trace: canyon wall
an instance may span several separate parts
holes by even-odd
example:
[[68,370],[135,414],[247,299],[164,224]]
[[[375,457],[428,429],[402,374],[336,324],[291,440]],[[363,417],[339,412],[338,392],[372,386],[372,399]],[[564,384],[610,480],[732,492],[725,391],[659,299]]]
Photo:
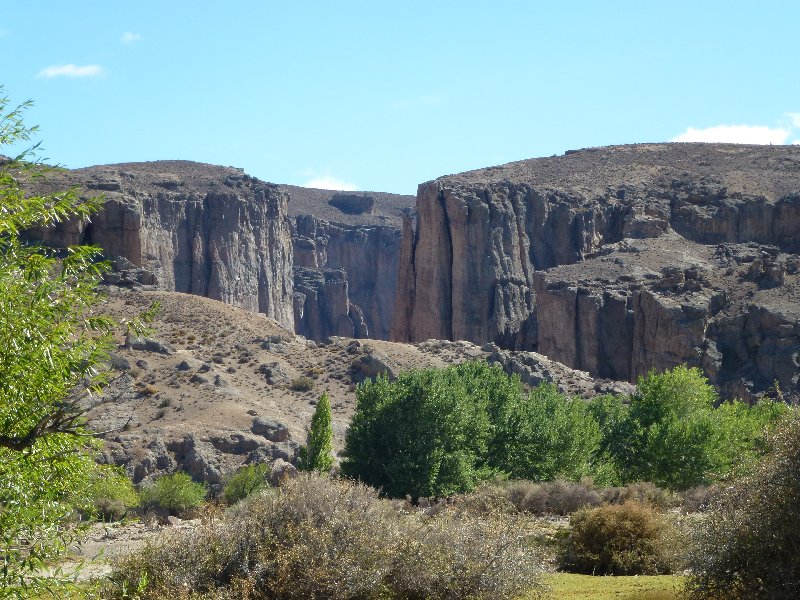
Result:
[[391,338],[414,342],[430,338],[463,339],[480,344],[491,341],[506,349],[531,350],[596,376],[633,381],[651,368],[662,369],[684,362],[704,368],[712,381],[725,391],[746,397],[777,383],[784,390],[798,392],[800,352],[800,285],[797,269],[800,246],[800,148],[701,144],[654,144],[583,150],[558,157],[526,161],[445,177],[420,185],[417,198],[418,223],[415,229],[408,222],[400,260],[398,297]]
[[116,282],[128,277],[163,290],[183,292],[204,296],[267,315],[291,330],[294,325],[292,294],[292,248],[287,216],[287,194],[276,186],[245,175],[241,170],[184,161],[160,161],[87,168],[64,172],[48,181],[45,191],[74,186],[88,193],[105,195],[105,208],[88,222],[69,222],[54,228],[29,232],[29,236],[59,246],[76,243],[90,243],[100,246],[117,267]]
[[401,241],[401,219],[404,214],[413,214],[414,197],[374,192],[341,192],[282,186],[290,196],[289,208],[294,257],[295,315],[298,333],[319,341],[331,335],[388,339],[396,302],[398,265]]

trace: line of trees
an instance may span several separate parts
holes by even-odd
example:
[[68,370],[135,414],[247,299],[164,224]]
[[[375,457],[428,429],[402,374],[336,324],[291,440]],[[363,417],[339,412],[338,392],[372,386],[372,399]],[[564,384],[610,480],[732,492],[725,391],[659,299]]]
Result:
[[739,402],[720,403],[715,391],[698,369],[680,366],[660,374],[652,373],[640,379],[636,393],[630,397],[602,396],[589,401],[565,396],[552,384],[544,384],[525,395],[518,379],[482,362],[470,362],[445,368],[406,372],[393,381],[383,378],[360,385],[357,390],[357,408],[346,437],[342,473],[382,489],[387,496],[440,497],[471,491],[480,481],[496,476],[537,481],[591,477],[598,485],[617,485],[638,481],[649,481],[677,491],[717,481],[766,452],[765,432],[775,427],[791,409],[781,402],[763,402],[752,406]]

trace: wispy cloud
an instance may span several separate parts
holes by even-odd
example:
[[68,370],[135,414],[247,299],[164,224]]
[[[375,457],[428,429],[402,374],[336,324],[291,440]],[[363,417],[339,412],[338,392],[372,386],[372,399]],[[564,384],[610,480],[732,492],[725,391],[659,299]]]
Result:
[[330,190],[347,191],[354,191],[359,188],[353,183],[344,181],[328,174],[327,175],[312,177],[300,185],[305,187]]
[[791,120],[793,128],[800,128],[800,112],[796,113],[793,113],[789,112],[790,113],[786,113],[789,118]]
[[55,65],[49,66],[43,69],[37,74],[37,78],[44,78],[48,79],[52,78],[61,77],[77,78],[82,77],[96,77],[104,74],[104,69],[99,65],[93,64],[80,66],[72,64],[66,64],[64,65]]
[[131,32],[124,32],[121,37],[120,40],[123,44],[130,45],[142,40],[144,38],[140,34]]

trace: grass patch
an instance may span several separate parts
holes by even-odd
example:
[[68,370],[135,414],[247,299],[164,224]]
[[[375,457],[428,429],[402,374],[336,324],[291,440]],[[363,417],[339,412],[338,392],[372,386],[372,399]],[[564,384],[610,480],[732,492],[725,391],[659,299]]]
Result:
[[594,600],[679,600],[686,579],[682,576],[663,575],[659,576],[597,576],[562,573],[556,573],[545,577],[545,583],[551,587],[552,593],[551,597],[555,600],[568,600],[573,599]]

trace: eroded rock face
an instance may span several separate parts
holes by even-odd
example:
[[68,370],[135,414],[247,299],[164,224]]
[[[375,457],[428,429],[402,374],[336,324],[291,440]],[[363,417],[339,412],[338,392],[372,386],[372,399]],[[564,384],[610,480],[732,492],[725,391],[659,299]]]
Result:
[[368,337],[369,332],[360,308],[349,301],[347,273],[343,270],[319,269],[310,269],[302,267],[294,267],[294,304],[296,332],[309,339],[323,340],[332,335],[347,337]]
[[[325,316],[323,322],[312,324],[306,316],[298,323],[297,332],[316,340],[324,339],[323,331],[336,335],[388,339],[397,295],[397,279],[401,240],[401,219],[403,214],[412,212],[414,197],[391,194],[354,192],[348,193],[283,186],[290,196],[289,205],[294,255],[295,275],[295,287],[320,289],[321,293],[310,293],[300,290],[304,297],[295,300],[296,314],[299,303],[303,305],[303,314],[315,320],[317,315]],[[333,290],[333,271],[340,271],[338,286],[346,288],[346,299]],[[311,276],[311,271],[317,271],[316,279]]]
[[703,367],[713,382],[729,392],[747,396],[778,382],[784,391],[798,392],[800,288],[796,274],[800,241],[800,148],[695,144],[659,144],[593,149],[569,153],[562,157],[532,160],[446,177],[420,185],[417,198],[418,224],[414,230],[408,222],[401,254],[398,296],[391,338],[401,341],[419,341],[430,338],[465,339],[476,343],[493,342],[504,348],[535,351],[594,376],[632,381],[652,368],[661,370],[683,362]]
[[[159,289],[197,294],[268,315],[286,327],[293,327],[292,288],[292,249],[287,217],[287,195],[276,186],[245,175],[241,170],[184,161],[162,161],[150,163],[135,163],[86,168],[67,172],[47,184],[55,190],[74,184],[89,194],[102,193],[106,199],[104,209],[89,222],[67,223],[53,229],[32,231],[31,235],[54,245],[90,243],[100,246],[122,271],[139,270],[133,281],[153,285]],[[125,283],[125,278],[117,275],[117,283]]]

